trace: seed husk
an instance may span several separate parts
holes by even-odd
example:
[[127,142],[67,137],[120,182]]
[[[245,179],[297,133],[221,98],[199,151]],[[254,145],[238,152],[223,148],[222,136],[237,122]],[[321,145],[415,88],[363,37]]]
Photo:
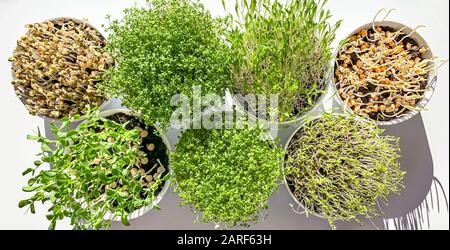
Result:
[[162,166],[157,169],[157,173],[160,173],[161,174],[165,172],[166,170],[164,166]]
[[146,130],[141,130],[140,134],[142,138],[144,138],[148,136],[148,131]]
[[146,157],[142,158],[141,158],[140,162],[144,165],[148,164],[149,163],[149,159]]
[[150,183],[153,179],[153,176],[151,175],[147,175],[145,178],[146,181]]
[[137,176],[138,174],[138,169],[134,168],[133,167],[130,171],[131,174],[133,178]]

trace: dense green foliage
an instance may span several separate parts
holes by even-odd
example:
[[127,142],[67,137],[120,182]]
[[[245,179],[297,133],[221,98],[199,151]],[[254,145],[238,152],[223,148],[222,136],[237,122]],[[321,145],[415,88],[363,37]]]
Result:
[[320,118],[305,124],[293,138],[288,147],[288,157],[286,167],[286,179],[293,194],[308,212],[320,214],[327,218],[333,228],[335,220],[357,220],[357,216],[363,215],[369,218],[375,215],[379,214],[377,201],[387,200],[391,192],[398,193],[403,189],[402,185],[404,173],[400,170],[398,138],[390,136],[381,136],[383,130],[372,124],[363,122],[353,116],[348,116],[325,114]]
[[134,7],[126,10],[123,20],[112,21],[107,29],[110,33],[109,42],[106,49],[111,53],[116,63],[115,67],[107,72],[108,81],[105,86],[107,91],[112,95],[120,98],[127,107],[141,111],[146,124],[160,123],[163,130],[170,124],[170,118],[176,107],[171,107],[171,98],[177,94],[184,94],[192,98],[192,86],[201,86],[203,95],[214,93],[222,96],[225,88],[230,82],[230,75],[229,68],[230,54],[229,49],[222,40],[225,28],[223,20],[212,18],[209,12],[199,3],[189,0],[148,0],[147,6],[143,8]]
[[262,131],[261,129],[248,129],[210,130],[189,130],[184,132],[172,156],[172,168],[174,172],[174,178],[177,184],[176,189],[181,199],[181,205],[188,205],[201,216],[201,221],[205,223],[214,222],[220,224],[224,227],[245,226],[252,222],[257,223],[262,211],[267,208],[267,201],[269,197],[279,186],[279,178],[281,174],[280,161],[284,154],[283,150],[275,147],[268,141],[263,141],[258,139]]
[[[86,117],[86,122],[82,123],[77,129],[69,130],[69,119],[63,118],[60,128],[52,124],[52,131],[58,137],[54,140],[47,139],[39,133],[35,136],[29,136],[29,140],[35,140],[41,144],[40,160],[35,162],[35,167],[29,168],[22,174],[26,175],[31,174],[27,186],[22,189],[26,192],[34,192],[33,196],[19,203],[19,207],[28,207],[34,214],[36,202],[49,202],[53,205],[49,208],[47,218],[50,222],[49,229],[54,229],[58,220],[62,220],[65,216],[70,218],[74,229],[100,229],[109,227],[111,219],[120,218],[124,224],[128,226],[128,217],[129,213],[152,203],[155,198],[157,191],[165,180],[164,178],[156,180],[153,186],[143,186],[140,180],[140,174],[133,175],[131,170],[139,159],[139,148],[129,145],[140,145],[142,140],[139,131],[126,129],[127,123],[121,124],[98,116],[97,112],[89,112]],[[38,169],[45,163],[53,165],[50,170]],[[110,216],[108,220],[104,220],[105,216]]]
[[331,15],[329,11],[324,9],[325,0],[293,0],[284,5],[279,0],[236,0],[234,19],[235,26],[227,37],[232,46],[235,60],[232,65],[232,75],[234,83],[234,92],[242,94],[279,94],[280,121],[287,121],[295,119],[312,107],[316,103],[326,87],[332,56],[332,50],[330,46],[335,37],[335,32],[340,25],[340,21],[333,25],[328,24]]

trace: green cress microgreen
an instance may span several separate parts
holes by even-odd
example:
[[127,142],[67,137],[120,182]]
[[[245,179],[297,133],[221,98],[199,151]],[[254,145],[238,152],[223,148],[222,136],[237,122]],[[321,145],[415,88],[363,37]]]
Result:
[[147,124],[153,124],[160,123],[160,127],[164,130],[170,125],[170,118],[176,107],[171,106],[171,98],[177,94],[184,94],[192,99],[193,94],[192,86],[200,86],[202,90],[202,95],[213,94],[223,95],[225,89],[230,83],[230,50],[223,41],[223,37],[226,26],[224,20],[213,18],[203,5],[194,0],[147,0],[147,6],[142,8],[134,7],[124,10],[124,19],[111,21],[107,30],[110,34],[109,43],[106,48],[112,55],[117,64],[106,73],[108,79],[103,86],[112,96],[118,96],[128,108],[141,111],[143,118]]
[[204,223],[214,222],[225,228],[240,226],[249,226],[251,222],[257,223],[262,211],[266,209],[269,196],[278,188],[281,173],[280,164],[284,154],[284,150],[273,146],[271,142],[259,140],[262,129],[247,129],[207,130],[189,130],[183,133],[181,138],[176,147],[176,151],[171,154],[172,164],[176,185],[175,189],[181,200],[181,205],[188,205],[201,216],[200,221]]

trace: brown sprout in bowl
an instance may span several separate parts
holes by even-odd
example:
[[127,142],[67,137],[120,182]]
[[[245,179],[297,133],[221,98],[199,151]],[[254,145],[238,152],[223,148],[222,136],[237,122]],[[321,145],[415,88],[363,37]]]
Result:
[[30,114],[57,119],[78,114],[82,114],[87,106],[98,107],[105,101],[104,95],[98,90],[97,85],[99,78],[107,68],[112,65],[112,58],[102,50],[106,44],[104,37],[95,29],[84,21],[66,18],[59,18],[44,22],[26,25],[28,32],[18,40],[13,55],[9,60],[12,64],[13,79],[12,83],[16,94],[24,103]]
[[430,73],[446,62],[433,57],[427,58],[426,54],[429,52],[429,48],[418,44],[411,37],[420,26],[408,33],[403,32],[407,27],[396,29],[392,27],[375,25],[375,19],[371,28],[359,30],[356,34],[351,35],[348,40],[341,48],[337,55],[334,81],[337,88],[338,94],[348,107],[352,109],[357,115],[379,121],[388,121],[405,115],[411,111],[420,109],[417,105],[424,97],[429,88],[429,81]]

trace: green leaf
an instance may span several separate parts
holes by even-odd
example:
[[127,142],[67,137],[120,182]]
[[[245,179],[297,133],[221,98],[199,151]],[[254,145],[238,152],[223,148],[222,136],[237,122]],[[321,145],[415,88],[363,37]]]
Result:
[[78,120],[82,119],[81,115],[77,114],[73,116],[72,119],[73,120]]
[[47,176],[48,177],[53,177],[57,175],[59,173],[56,171],[51,170],[49,171],[43,171],[43,174]]
[[27,169],[23,172],[22,173],[23,177],[24,176],[31,172],[34,172],[34,169],[33,168],[29,168]]
[[39,136],[31,135],[27,135],[27,140],[37,140],[41,138]]
[[18,208],[22,208],[32,203],[31,202],[30,200],[22,200],[23,201],[20,201],[18,206],[20,207]]
[[69,120],[68,118],[64,118],[60,120],[61,124],[60,127],[62,129],[68,128],[70,123],[69,124]]
[[37,178],[30,178],[27,183],[28,183],[29,187],[30,186],[34,185],[37,181],[38,179],[39,181],[39,177],[35,177]]
[[53,152],[53,151],[47,144],[43,143],[41,146],[41,150],[44,152],[48,152],[49,153]]
[[57,135],[57,137],[62,138],[66,137],[67,136],[67,132],[58,132]]
[[172,178],[171,177],[171,176],[172,175],[169,174],[165,175],[162,179],[163,181],[167,181]]
[[30,186],[26,186],[21,189],[25,192],[32,192],[37,189],[35,188],[37,187]]
[[[176,107],[170,106],[173,95],[182,94],[188,97],[188,101],[192,101],[193,95],[192,87],[197,86],[202,86],[202,94],[222,94],[224,90],[231,82],[231,77],[228,71],[232,58],[231,52],[224,40],[226,28],[221,19],[212,17],[203,5],[195,1],[177,1],[158,1],[157,5],[153,0],[144,8],[133,7],[129,9],[121,20],[111,22],[109,27],[111,34],[106,50],[120,55],[115,58],[116,63],[121,67],[112,67],[107,73],[109,82],[103,86],[108,94],[120,97],[126,105],[132,109],[141,111],[144,121],[148,124],[155,124],[159,121],[161,129],[166,130]],[[144,46],[141,41],[146,41]]]
[[254,13],[255,12],[256,4],[256,0],[251,0],[250,9],[251,13]]
[[117,191],[118,195],[125,198],[129,196],[129,194],[126,194],[128,193],[118,191],[118,193]]
[[47,229],[51,230],[55,230],[56,226],[56,220],[52,220],[50,223],[49,228]]
[[72,137],[78,134],[80,132],[76,130],[69,130],[71,131],[67,132],[66,136],[68,137]]
[[121,216],[121,222],[124,224],[122,225],[128,226],[130,225],[128,219],[128,215],[126,214]]
[[32,214],[35,214],[36,213],[34,203],[31,203],[30,206],[30,210]]

